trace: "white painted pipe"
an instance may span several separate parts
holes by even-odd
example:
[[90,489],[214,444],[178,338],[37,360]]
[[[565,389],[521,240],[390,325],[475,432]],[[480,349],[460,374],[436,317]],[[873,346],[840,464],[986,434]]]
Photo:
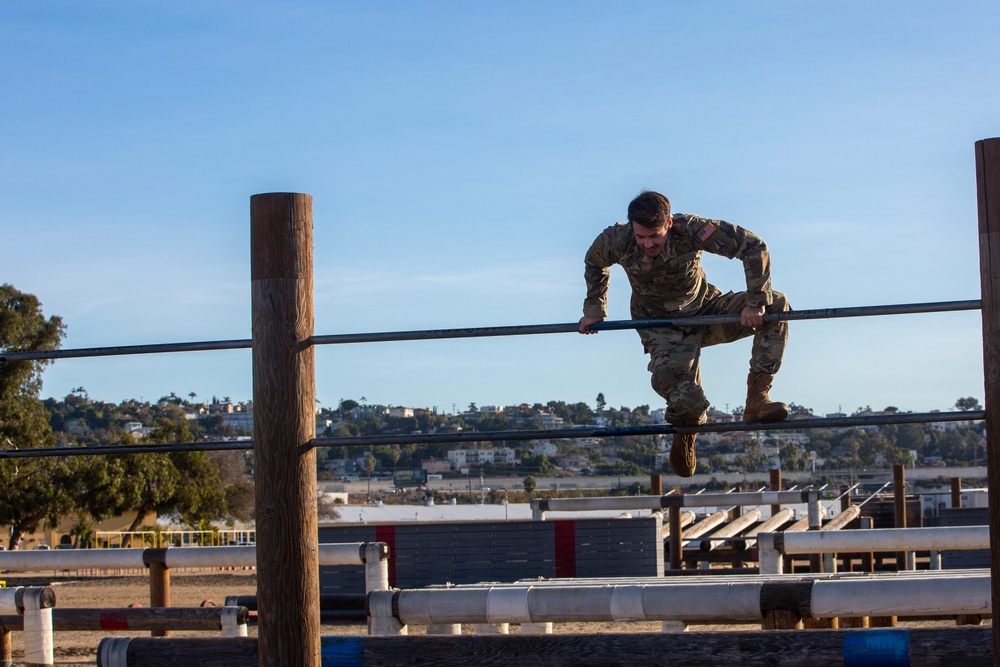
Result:
[[576,498],[551,499],[544,501],[532,501],[533,510],[536,506],[543,512],[608,510],[612,511],[627,510],[648,510],[657,511],[662,509],[660,496],[612,496],[610,497]]
[[[634,620],[741,621],[759,621],[761,617],[759,596],[763,582],[750,580],[743,582],[714,583],[668,586],[612,586],[493,588],[485,589],[422,589],[401,591],[398,596],[399,619],[405,625],[425,625],[455,623],[479,624],[573,622],[616,622]],[[392,592],[374,592],[369,599],[387,597],[391,602]]]
[[748,511],[740,517],[732,521],[713,533],[708,537],[702,540],[701,545],[702,551],[711,551],[725,544],[726,539],[738,535],[745,529],[760,520],[761,513],[758,509],[754,509]]
[[821,531],[831,531],[840,530],[860,515],[861,509],[861,505],[854,505],[846,508],[836,517],[832,519],[825,525],[820,528]]
[[855,572],[831,573],[804,573],[773,575],[755,574],[727,574],[671,576],[623,577],[585,577],[573,579],[539,579],[535,578],[503,583],[492,582],[465,584],[451,584],[428,587],[428,590],[468,590],[539,587],[571,588],[569,587],[632,585],[672,587],[686,585],[753,582],[757,583],[768,582],[774,583],[810,581],[820,579],[851,579],[856,580],[894,578],[927,578],[931,577],[952,578],[985,576],[990,572],[989,568],[969,568],[971,569],[899,571],[871,573]]
[[368,634],[374,636],[401,636],[409,634],[406,626],[394,617],[392,607],[393,591],[376,591],[369,594],[367,604],[369,612]]
[[45,589],[40,587],[24,588],[23,601],[24,608],[23,622],[24,663],[30,665],[54,665],[54,650],[52,616],[52,607],[43,607],[43,596]]
[[146,569],[143,559],[144,549],[60,549],[58,550],[16,550],[0,552],[0,570],[7,571],[81,569],[110,569],[129,568]]
[[[165,563],[168,568],[191,567],[213,567],[228,566],[239,567],[256,565],[256,546],[185,547],[173,547],[165,549]],[[344,543],[342,544],[320,544],[318,552],[319,564],[324,566],[345,565],[362,565],[366,562],[361,552],[365,547],[365,543]]]
[[[680,515],[680,523],[682,530],[683,535],[683,529],[693,523],[697,517],[695,513],[690,511],[682,511]],[[670,536],[670,527],[669,522],[663,524],[662,531],[663,529],[663,537],[666,538]]]
[[682,540],[693,540],[725,522],[728,518],[728,510],[720,510],[700,521],[682,532]]
[[24,609],[18,607],[17,600],[17,594],[19,590],[23,590],[22,587],[13,587],[11,588],[0,588],[0,615],[20,615]]
[[795,513],[789,507],[781,510],[759,525],[750,530],[746,534],[747,537],[754,537],[763,532],[772,532],[781,526],[793,519]]
[[241,567],[251,567],[256,566],[256,546],[226,546],[214,547],[204,546],[202,547],[169,547],[164,550],[164,563],[167,568],[179,568],[184,567],[191,568],[224,566]]
[[[683,507],[714,507],[740,505],[792,504],[806,502],[815,491],[764,491],[759,492],[707,493],[670,495],[667,504],[676,503]],[[533,512],[605,510],[637,510],[642,509],[659,510],[665,505],[660,496],[618,497],[582,498],[564,498],[532,501]]]
[[[526,586],[518,588],[430,589],[373,592],[370,597],[373,618],[393,615],[393,596],[397,595],[398,621],[405,625],[425,625],[463,623],[498,625],[515,623],[657,621],[716,622],[758,622],[762,619],[760,595],[764,582],[747,576],[744,581],[608,586]],[[812,580],[810,609],[813,616],[824,618],[842,616],[909,616],[975,614],[991,614],[990,574],[980,572],[958,576],[921,575],[899,576],[829,576]]]
[[240,623],[239,616],[240,608],[233,606],[227,606],[222,609],[220,617],[221,624],[222,636],[227,637],[244,637],[248,636],[247,623]]
[[783,553],[788,554],[811,554],[829,552],[854,551],[865,552],[930,550],[935,549],[947,549],[960,550],[989,548],[989,526],[959,526],[953,527],[903,528],[838,531],[834,532],[812,531],[790,534],[785,531],[783,538]]
[[909,616],[975,614],[991,614],[991,584],[989,575],[975,577],[927,577],[866,579],[857,581],[846,579],[814,581],[812,588],[811,614],[816,617],[861,616]]
[[809,524],[810,518],[808,515],[799,519],[783,530],[784,533],[799,532],[805,531],[809,529]]
[[682,507],[709,507],[742,505],[769,505],[802,503],[807,497],[807,493],[802,491],[764,491],[758,492],[707,493],[699,494],[685,494],[674,497],[682,499]]
[[[388,548],[383,552],[383,544],[375,542],[366,544],[365,551],[366,592],[373,590],[387,590],[389,587],[389,579],[388,558],[383,556],[388,554]],[[321,553],[325,545],[320,545]]]
[[[95,569],[146,568],[143,558],[146,549],[73,549],[41,551],[0,551],[0,570]],[[256,566],[256,546],[225,546],[221,547],[171,547],[165,549],[165,563],[167,567],[195,567]],[[361,551],[365,543],[319,544],[319,565],[361,565],[365,563]]]

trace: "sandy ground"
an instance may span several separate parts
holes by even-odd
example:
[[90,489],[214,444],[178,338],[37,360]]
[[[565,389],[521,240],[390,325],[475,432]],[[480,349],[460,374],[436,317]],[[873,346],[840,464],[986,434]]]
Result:
[[[51,585],[56,594],[56,606],[67,608],[120,608],[135,604],[149,607],[149,581],[147,576],[79,577],[49,576],[39,573],[32,576],[3,575],[8,587]],[[254,595],[256,591],[256,575],[248,570],[209,574],[171,574],[171,607],[196,607],[208,600],[221,607],[228,595]],[[110,636],[147,636],[147,633],[127,632],[57,632],[54,638],[56,664],[67,665],[96,664],[96,650],[101,639]],[[554,629],[557,633],[646,632],[661,632],[663,626],[658,622],[557,624]],[[323,623],[321,635],[366,635],[366,627],[361,623]],[[692,632],[705,632],[727,630],[760,630],[755,626],[696,625],[688,628]],[[24,654],[22,633],[11,632],[14,663],[18,665]],[[953,622],[925,622],[900,622],[900,626],[953,625]],[[206,636],[207,633],[174,631],[170,636]],[[425,628],[412,626],[409,634],[422,634]],[[250,625],[247,632],[256,635],[256,625]],[[511,634],[519,631],[518,626],[511,626]],[[473,626],[466,626],[464,632],[473,632]]]

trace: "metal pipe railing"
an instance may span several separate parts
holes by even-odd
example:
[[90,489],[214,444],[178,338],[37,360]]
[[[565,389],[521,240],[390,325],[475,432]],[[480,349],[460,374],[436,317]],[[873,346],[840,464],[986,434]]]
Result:
[[[309,340],[312,345],[340,344],[522,335],[531,335],[578,332],[578,322],[567,323],[438,329],[405,331],[322,335],[314,335]],[[101,347],[38,351],[0,352],[0,362],[50,360],[70,358],[252,348],[251,339],[231,340]],[[975,310],[981,309],[981,300],[955,301],[814,309],[765,314],[764,321],[790,321]],[[591,327],[595,331],[642,329],[739,323],[740,314],[681,317],[661,319],[604,321]]]
[[[309,444],[314,447],[369,447],[381,445],[426,444],[471,442],[590,438],[595,437],[617,437],[687,433],[733,432],[846,428],[857,426],[969,421],[985,420],[985,410],[960,412],[903,413],[835,418],[796,419],[779,422],[741,422],[707,423],[701,426],[681,427],[668,424],[624,427],[583,427],[566,429],[420,434],[400,434],[388,436],[355,436],[314,438]],[[254,445],[252,440],[218,441],[77,447],[66,447],[0,450],[0,459],[19,458],[162,453],[200,451],[251,450]]]

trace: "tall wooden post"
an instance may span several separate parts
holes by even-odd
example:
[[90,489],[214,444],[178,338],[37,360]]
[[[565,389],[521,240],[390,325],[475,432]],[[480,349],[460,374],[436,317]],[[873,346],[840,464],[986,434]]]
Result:
[[951,507],[956,509],[961,508],[963,504],[962,499],[962,477],[955,477],[951,479]]
[[[988,498],[990,526],[992,601],[995,610],[1000,602],[1000,137],[977,141],[975,145],[976,162],[983,335],[988,478]],[[1000,665],[1000,622],[993,625],[994,665]]]
[[259,659],[260,666],[296,665],[319,667],[321,663],[317,508],[315,450],[308,445],[315,436],[315,380],[313,348],[308,341],[313,334],[312,196],[293,193],[255,194],[251,199],[251,256],[256,537],[258,577]]
[[[779,492],[782,488],[782,472],[780,468],[774,468],[769,471],[769,490],[773,492]],[[770,507],[771,517],[781,511],[781,504],[771,504]]]
[[668,516],[670,532],[669,539],[670,569],[675,570],[682,569],[683,565],[682,519],[681,515],[682,509],[682,502],[678,503],[670,503],[668,510]]
[[[905,466],[901,464],[894,464],[893,469],[894,508],[895,528],[907,528],[906,503],[905,474]],[[897,552],[896,557],[896,565],[897,571],[903,571],[907,569],[907,552]]]

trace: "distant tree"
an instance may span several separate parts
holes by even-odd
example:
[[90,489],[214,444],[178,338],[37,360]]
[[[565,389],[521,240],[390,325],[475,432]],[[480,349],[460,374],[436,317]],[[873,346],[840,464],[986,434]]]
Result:
[[605,398],[604,394],[602,392],[597,395],[596,400],[596,408],[599,416],[604,411],[607,404]]
[[[0,523],[11,525],[8,548],[15,550],[24,533],[34,531],[44,520],[52,523],[69,508],[69,498],[58,482],[66,476],[65,465],[56,457],[38,457],[29,459],[7,459],[0,463]],[[55,441],[48,415],[38,396],[41,389],[43,361],[9,361],[0,364],[0,449],[44,448],[55,446]],[[21,352],[53,350],[60,346],[64,330],[61,318],[54,316],[45,319],[40,302],[35,296],[19,291],[9,284],[1,284],[0,289],[0,352]]]
[[329,495],[324,494],[318,499],[317,506],[317,515],[319,520],[327,522],[339,520],[341,516],[340,510],[336,507],[336,501]]
[[594,416],[594,412],[585,402],[579,402],[569,406],[570,420],[575,424],[582,424],[592,421]]
[[[119,513],[134,509],[136,515],[129,530],[138,530],[153,512],[163,516],[173,516],[186,526],[202,526],[215,521],[248,520],[252,515],[252,487],[243,474],[244,467],[238,454],[194,451],[163,454],[156,453],[123,455],[122,459],[125,469],[122,479]],[[155,425],[151,434],[144,442],[150,444],[158,443],[191,442],[193,438],[185,420],[160,419]]]
[[962,411],[981,410],[982,408],[978,399],[971,397],[964,398],[960,398],[956,401],[955,406],[958,410]]
[[555,464],[545,455],[535,453],[527,451],[523,451],[521,455],[522,469],[529,472],[540,474],[548,474],[555,471]]
[[360,406],[359,402],[349,399],[341,399],[338,408],[342,413],[346,413]]
[[526,493],[530,499],[535,490],[537,486],[537,482],[536,478],[532,475],[528,475],[523,478],[522,485]]
[[[813,411],[809,408],[794,403],[794,402],[789,404],[789,415],[791,419],[800,418],[805,418],[814,417]],[[742,407],[740,410],[740,415],[742,415]]]

